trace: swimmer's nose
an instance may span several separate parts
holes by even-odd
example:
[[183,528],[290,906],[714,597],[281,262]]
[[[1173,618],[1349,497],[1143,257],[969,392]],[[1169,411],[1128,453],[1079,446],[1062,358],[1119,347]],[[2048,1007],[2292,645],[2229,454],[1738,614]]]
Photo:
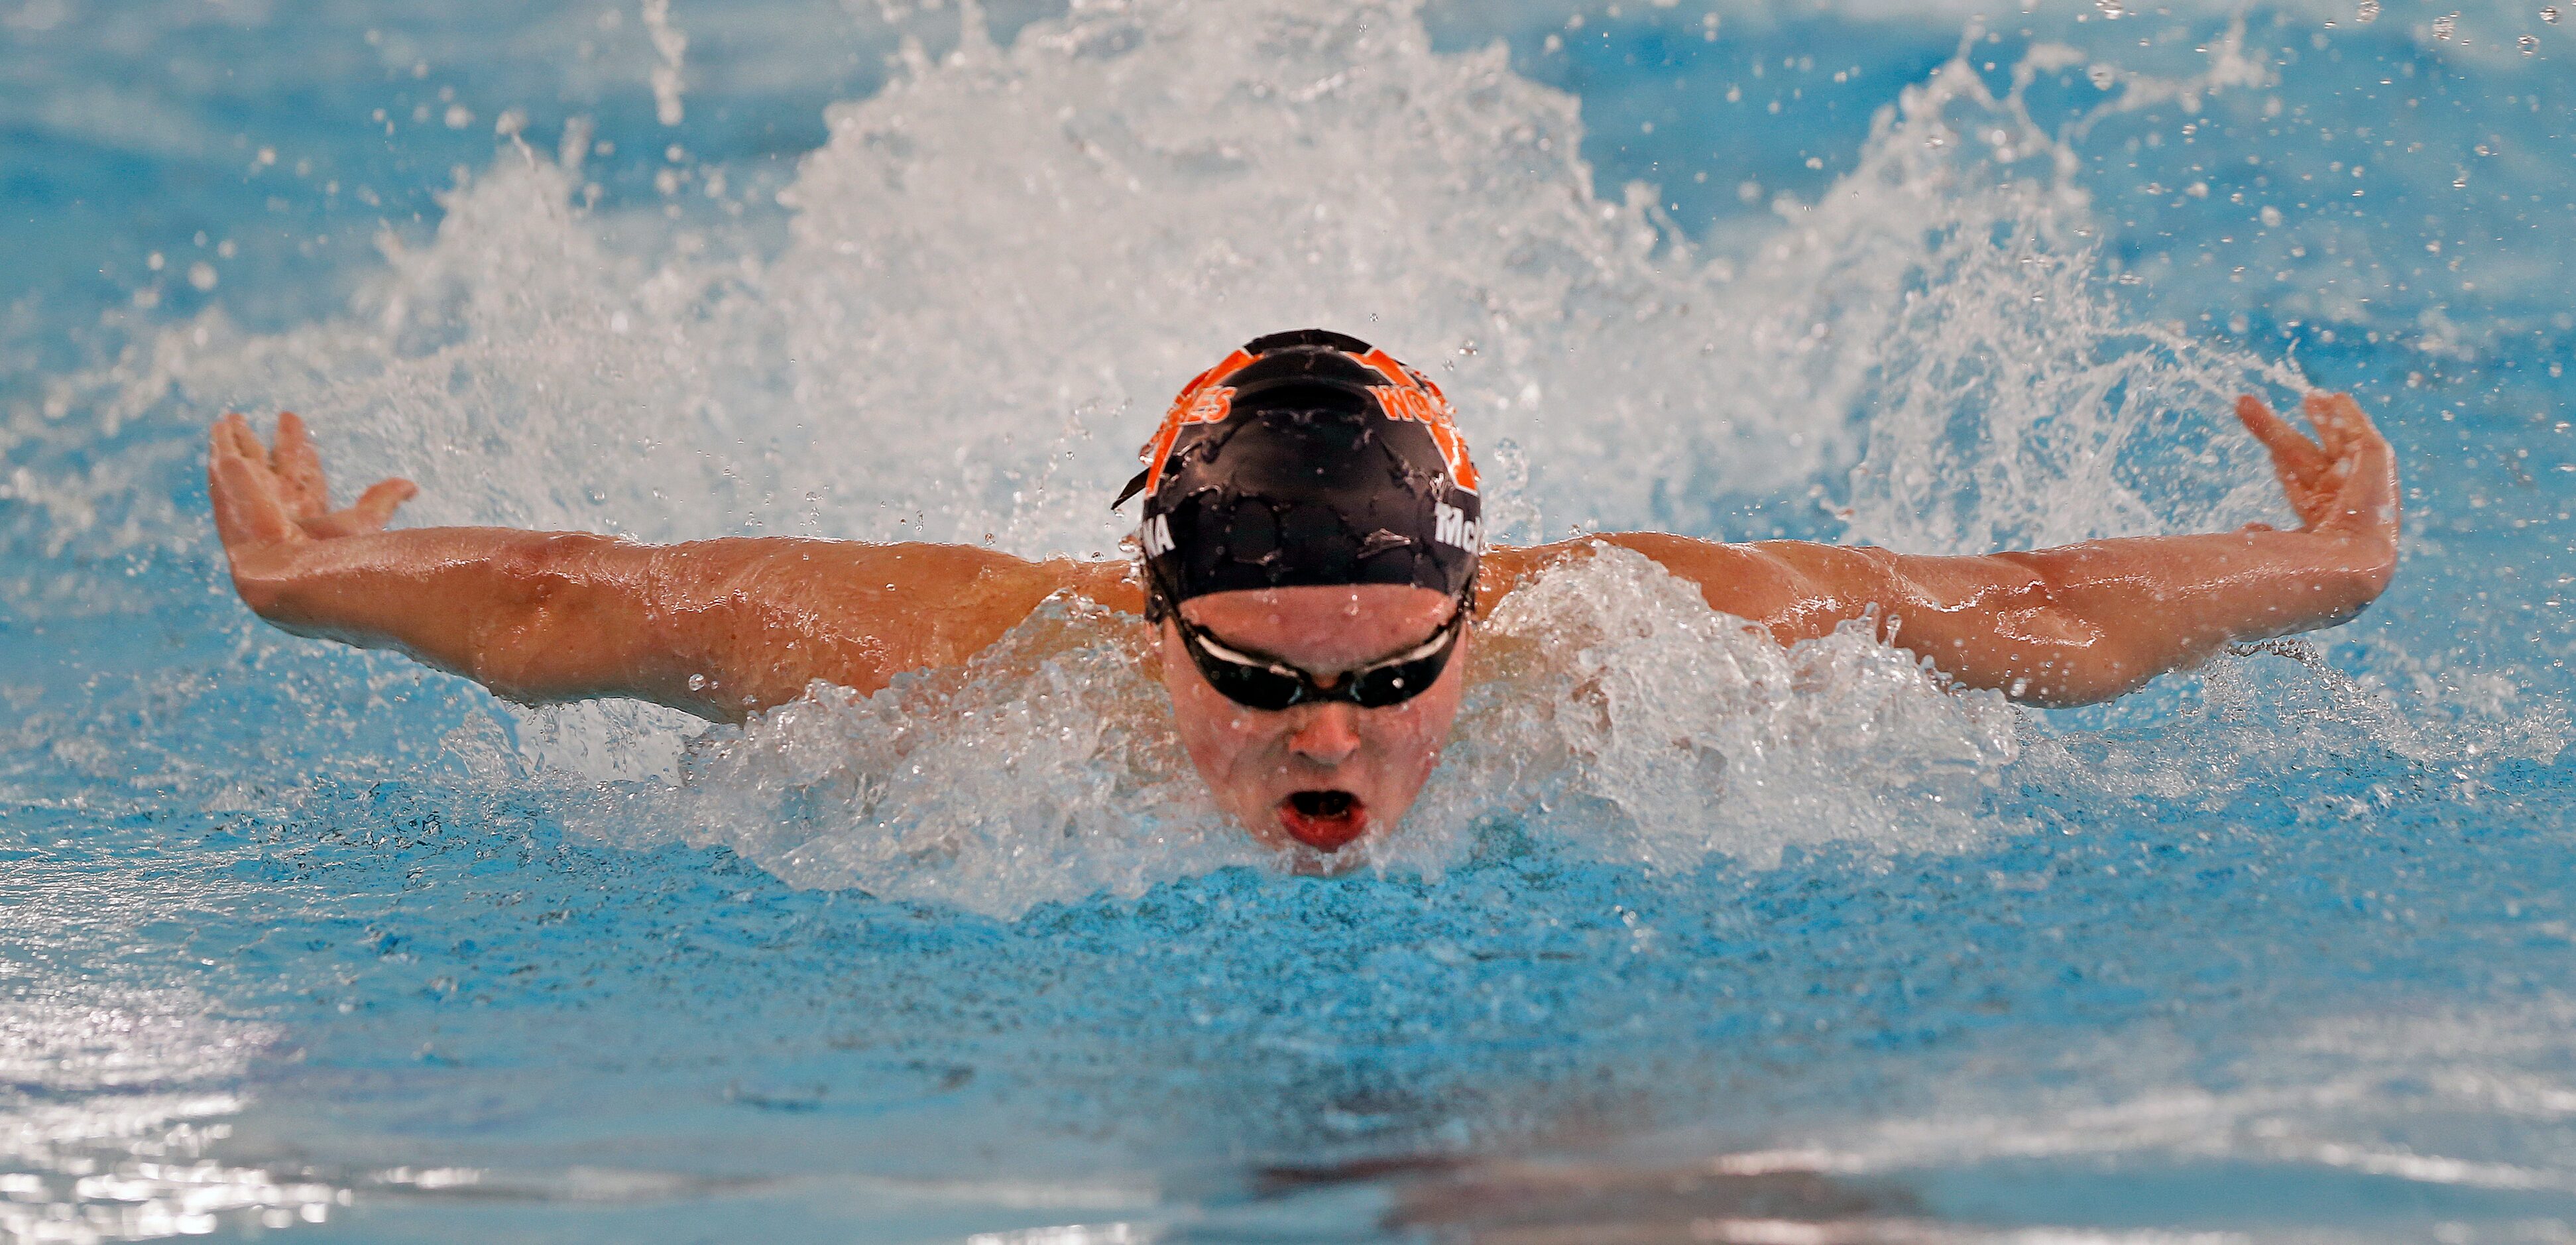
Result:
[[1328,767],[1337,766],[1351,757],[1362,743],[1356,732],[1353,719],[1354,707],[1344,703],[1334,702],[1316,706],[1289,737],[1289,746],[1298,756],[1320,766]]

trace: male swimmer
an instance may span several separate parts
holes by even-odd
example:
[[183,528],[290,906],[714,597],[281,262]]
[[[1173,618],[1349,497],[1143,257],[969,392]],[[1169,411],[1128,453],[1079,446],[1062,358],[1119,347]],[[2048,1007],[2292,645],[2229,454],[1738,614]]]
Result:
[[1352,337],[1310,329],[1255,339],[1185,387],[1143,452],[1141,562],[1022,559],[975,547],[746,537],[657,547],[605,536],[486,528],[381,529],[416,487],[390,479],[331,512],[318,456],[297,417],[281,414],[272,451],[237,413],[214,425],[209,472],[214,515],[240,596],[257,614],[290,633],[400,651],[524,704],[625,695],[727,722],[797,698],[816,680],[871,694],[902,672],[964,663],[1057,593],[1075,593],[1155,627],[1176,732],[1219,805],[1264,843],[1330,852],[1398,823],[1435,765],[1460,703],[1478,615],[1546,568],[1610,544],[1644,555],[1697,587],[1711,609],[1762,625],[1785,646],[1861,617],[1958,683],[2049,706],[2110,699],[2238,641],[2321,628],[2354,617],[2385,589],[2395,566],[2400,503],[2392,450],[2348,395],[2309,394],[2314,443],[2249,395],[2236,413],[2268,451],[2302,528],[2093,541],[2033,552],[1938,558],[1784,540],[1737,545],[1655,533],[1610,534],[1530,548],[1483,548],[1476,474],[1447,402],[1426,377]]

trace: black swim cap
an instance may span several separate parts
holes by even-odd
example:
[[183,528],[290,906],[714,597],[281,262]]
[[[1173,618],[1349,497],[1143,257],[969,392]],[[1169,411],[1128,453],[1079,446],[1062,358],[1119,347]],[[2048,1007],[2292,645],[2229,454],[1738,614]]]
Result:
[[1445,398],[1427,378],[1359,339],[1312,328],[1254,339],[1185,387],[1140,455],[1145,467],[1117,501],[1145,494],[1140,540],[1147,558],[1149,611],[1214,592],[1306,585],[1411,584],[1463,597],[1473,584],[1482,538],[1476,474]]

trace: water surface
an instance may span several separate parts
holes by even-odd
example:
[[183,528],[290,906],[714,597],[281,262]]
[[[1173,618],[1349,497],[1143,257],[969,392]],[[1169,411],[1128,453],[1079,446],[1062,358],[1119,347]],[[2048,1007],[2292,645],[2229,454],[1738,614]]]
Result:
[[[312,1240],[2167,1240],[2560,1240],[2576,1232],[2576,981],[2570,981],[2567,400],[2572,25],[2532,5],[1726,4],[1549,5],[681,3],[431,14],[400,6],[6,0],[0,33],[0,701],[0,1232],[25,1241],[281,1231]],[[1647,565],[1613,558],[1545,582],[1500,617],[1460,738],[1414,819],[1352,876],[1293,877],[1215,821],[1113,624],[1052,609],[977,664],[862,700],[825,693],[739,732],[628,704],[528,713],[402,661],[283,637],[234,601],[204,514],[202,429],[221,410],[305,412],[344,488],[397,472],[423,483],[407,522],[983,542],[1029,555],[1112,551],[1123,532],[1106,505],[1170,390],[1242,337],[1313,322],[1365,335],[1434,372],[1477,444],[1504,539],[1637,527],[1956,551],[2286,519],[2258,449],[2225,418],[2234,393],[2347,387],[2381,418],[2405,466],[2410,529],[2398,583],[2362,620],[2082,711],[2043,714],[1945,690],[1899,655],[1847,634],[1785,653],[1750,640]]]

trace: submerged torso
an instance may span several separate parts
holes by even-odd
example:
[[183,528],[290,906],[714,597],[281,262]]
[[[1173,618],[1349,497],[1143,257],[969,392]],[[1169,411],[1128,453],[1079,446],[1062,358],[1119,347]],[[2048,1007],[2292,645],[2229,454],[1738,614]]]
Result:
[[[1914,807],[1905,837],[1927,843],[1974,835],[1966,794],[2019,751],[2014,714],[1997,694],[1947,692],[1908,657],[1853,628],[1788,648],[1742,620],[1710,611],[1694,589],[1642,556],[1619,550],[1544,567],[1483,610],[1464,705],[1438,768],[1401,824],[1350,849],[1360,864],[1439,867],[1468,858],[1487,829],[1525,813],[1590,822],[1625,856],[1679,864],[1716,850],[1765,860],[1789,844],[1886,833],[1888,799]],[[1137,614],[1071,593],[1048,601],[963,665],[908,674],[871,696],[824,685],[737,728],[717,727],[691,744],[683,789],[634,814],[690,841],[724,843],[800,886],[863,886],[873,893],[988,905],[1007,892],[1014,906],[1270,859],[1270,853],[1220,816],[1177,740],[1153,635]]]

